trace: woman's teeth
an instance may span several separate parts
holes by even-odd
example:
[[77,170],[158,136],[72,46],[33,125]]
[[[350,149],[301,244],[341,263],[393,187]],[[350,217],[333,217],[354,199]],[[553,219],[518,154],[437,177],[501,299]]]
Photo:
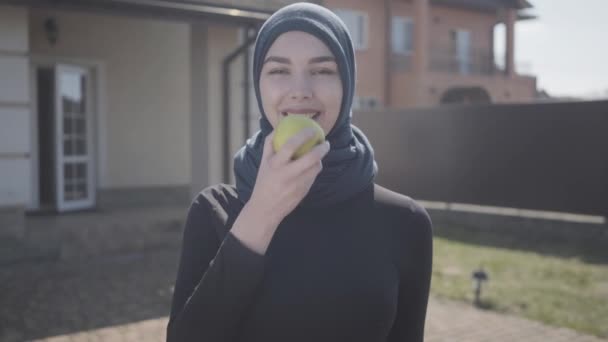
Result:
[[283,116],[296,115],[300,115],[305,116],[309,118],[314,119],[319,115],[319,112],[313,113],[298,113],[282,112]]

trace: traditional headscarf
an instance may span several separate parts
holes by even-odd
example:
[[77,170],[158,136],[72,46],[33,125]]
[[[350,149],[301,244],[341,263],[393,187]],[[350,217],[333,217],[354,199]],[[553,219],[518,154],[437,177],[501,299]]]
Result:
[[308,33],[316,37],[326,44],[335,57],[343,88],[343,95],[339,117],[326,138],[330,143],[331,149],[322,161],[324,167],[313,184],[309,192],[300,205],[308,207],[325,206],[341,202],[362,191],[372,183],[377,172],[377,168],[372,147],[362,131],[351,124],[352,113],[351,108],[355,90],[356,70],[354,51],[351,38],[345,25],[339,17],[329,10],[321,6],[309,3],[297,3],[282,8],[276,12],[263,24],[256,39],[253,64],[253,72],[255,92],[261,114],[260,128],[235,155],[234,164],[237,191],[241,200],[246,203],[252,194],[261,160],[265,137],[271,133],[273,129],[264,112],[259,84],[261,72],[267,52],[278,36],[289,31],[300,31]]

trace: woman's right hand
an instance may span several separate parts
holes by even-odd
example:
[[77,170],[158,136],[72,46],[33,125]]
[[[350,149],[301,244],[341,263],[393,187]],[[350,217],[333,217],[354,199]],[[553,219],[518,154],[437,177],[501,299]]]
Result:
[[274,152],[272,141],[275,133],[274,131],[266,137],[261,161],[251,198],[248,204],[267,218],[278,224],[299,204],[309,191],[317,176],[322,171],[322,160],[330,149],[329,142],[326,141],[316,146],[298,159],[292,160],[293,155],[299,147],[310,139],[314,137],[315,133],[313,129],[306,128],[289,139],[278,152]]
[[320,144],[307,153],[296,160],[292,160],[295,151],[304,143],[313,137],[315,133],[312,129],[304,129],[286,142],[276,154],[272,146],[273,132],[266,138],[263,150],[263,155],[252,194],[250,199],[240,212],[231,229],[232,234],[247,247],[259,254],[265,254],[271,240],[277,228],[283,219],[299,204],[309,191],[315,179],[322,169],[322,159],[330,149],[328,141]]

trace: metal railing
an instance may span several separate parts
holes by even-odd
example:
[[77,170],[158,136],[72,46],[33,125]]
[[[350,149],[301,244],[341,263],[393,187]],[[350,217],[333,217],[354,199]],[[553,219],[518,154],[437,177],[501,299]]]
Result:
[[429,69],[435,71],[451,73],[464,74],[491,75],[499,73],[494,61],[494,57],[491,48],[470,48],[467,53],[459,53],[454,47],[431,47],[429,51]]
[[[505,58],[504,54],[495,54],[488,48],[478,48],[470,49],[469,53],[459,56],[455,49],[447,47],[431,47],[429,50],[429,63],[428,68],[432,71],[466,75],[497,75],[505,73],[504,62]],[[390,62],[392,71],[410,72],[413,68],[413,52],[409,54],[392,54]],[[528,75],[532,74],[532,66],[530,62],[516,61],[515,68],[517,74],[521,74]]]

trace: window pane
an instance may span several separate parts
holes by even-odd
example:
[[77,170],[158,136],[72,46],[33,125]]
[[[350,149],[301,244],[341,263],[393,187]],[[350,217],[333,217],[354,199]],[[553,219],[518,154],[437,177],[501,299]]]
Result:
[[80,134],[81,135],[85,135],[86,133],[85,119],[78,119],[74,121],[76,122],[76,133]]
[[78,155],[82,155],[86,154],[86,140],[84,139],[77,139],[76,142],[76,154]]
[[74,177],[73,166],[72,164],[64,164],[64,179],[70,179]]
[[349,10],[336,10],[333,12],[340,17],[346,26],[353,41],[354,48],[360,48],[364,45],[365,41],[364,37],[366,28],[365,27],[365,17],[357,12]]
[[69,139],[65,139],[64,137],[64,143],[63,141],[64,149],[64,155],[69,156],[73,154],[73,145],[71,140]]
[[409,20],[405,22],[405,35],[404,33],[405,39],[405,51],[410,53],[413,49],[413,32],[414,26],[412,21],[410,20]]
[[406,17],[394,16],[392,23],[392,48],[395,53],[402,53],[406,54],[412,52],[413,23],[411,19]]
[[66,200],[70,200],[73,199],[74,185],[71,183],[66,183],[64,186],[65,198]]
[[69,113],[71,112],[71,101],[67,98],[63,96],[62,97],[61,99],[63,107],[63,112],[65,117],[69,117]]
[[395,17],[393,21],[393,37],[392,41],[393,45],[393,51],[400,53],[404,52],[405,31],[404,26],[405,23],[403,17]]
[[75,199],[83,199],[87,197],[87,188],[86,183],[83,183],[81,182],[77,184],[76,189]]
[[86,164],[84,163],[79,163],[77,164],[76,165],[76,177],[80,179],[86,179]]
[[73,129],[73,120],[72,120],[69,118],[64,118],[63,122],[64,126],[64,132],[67,134],[72,133]]

